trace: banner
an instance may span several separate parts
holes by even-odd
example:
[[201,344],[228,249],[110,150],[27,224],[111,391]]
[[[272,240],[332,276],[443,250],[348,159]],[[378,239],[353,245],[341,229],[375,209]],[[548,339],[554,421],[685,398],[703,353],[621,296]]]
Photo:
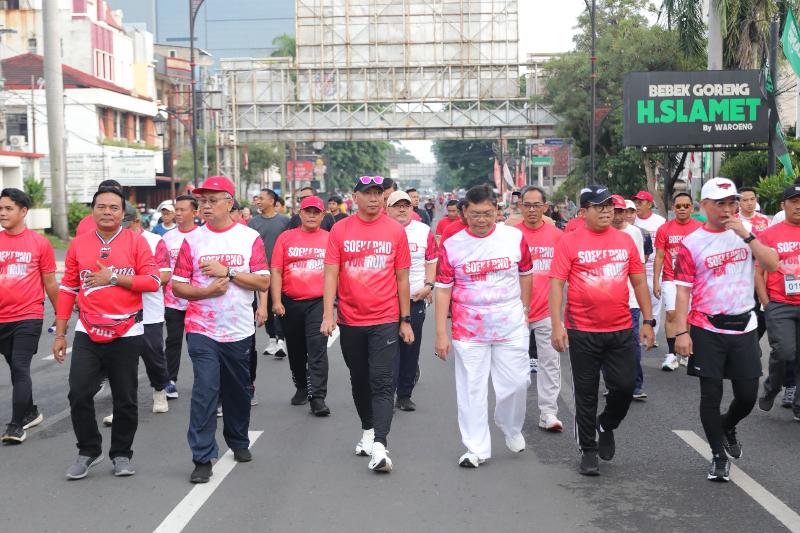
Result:
[[796,75],[800,77],[800,31],[798,28],[796,20],[790,7],[788,7],[786,15],[786,19],[781,39],[782,46],[784,54]]
[[776,157],[781,163],[787,177],[794,177],[795,175],[790,156],[786,147],[778,113],[774,87],[769,70],[768,64],[764,66],[764,74],[762,78],[765,82],[761,91],[766,93],[771,114],[774,114],[775,120],[775,130],[771,138],[771,146]]
[[625,75],[623,94],[624,104],[624,145],[629,146],[670,146],[736,144],[767,142],[769,138],[769,116],[767,103],[760,89],[759,71],[755,70],[733,71],[653,72],[634,72]]

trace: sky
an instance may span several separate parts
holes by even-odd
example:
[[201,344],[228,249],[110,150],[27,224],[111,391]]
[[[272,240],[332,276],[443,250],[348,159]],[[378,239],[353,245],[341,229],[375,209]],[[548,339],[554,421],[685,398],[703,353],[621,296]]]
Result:
[[[519,0],[518,4],[519,14],[519,58],[523,62],[529,52],[565,52],[571,50],[573,46],[572,39],[579,14],[586,9],[584,0],[558,0],[557,4],[558,8],[554,10],[554,3],[547,0]],[[402,143],[422,163],[435,163],[435,158],[431,152],[432,141],[406,141]]]

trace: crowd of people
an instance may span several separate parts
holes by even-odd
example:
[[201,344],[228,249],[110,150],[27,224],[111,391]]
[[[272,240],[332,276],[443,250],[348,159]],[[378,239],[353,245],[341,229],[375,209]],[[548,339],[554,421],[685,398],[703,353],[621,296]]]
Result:
[[[256,328],[264,327],[268,338],[262,354],[289,360],[293,405],[307,405],[315,417],[328,417],[328,348],[338,335],[350,378],[353,400],[361,427],[353,450],[376,472],[392,472],[388,438],[395,409],[414,412],[423,326],[429,304],[434,303],[434,356],[454,359],[458,425],[465,450],[457,464],[475,469],[491,458],[488,389],[490,379],[496,396],[494,419],[512,453],[525,451],[524,425],[530,376],[535,374],[540,428],[554,433],[564,429],[557,409],[561,383],[560,354],[569,351],[574,389],[574,426],[581,475],[599,475],[599,460],[610,461],[616,455],[615,436],[633,401],[646,400],[641,354],[655,344],[662,304],[665,309],[667,353],[661,369],[672,372],[682,366],[700,381],[699,414],[712,454],[708,480],[728,481],[731,459],[743,456],[736,427],[756,406],[769,411],[780,391],[800,422],[800,403],[794,393],[800,320],[800,184],[785,189],[782,220],[774,222],[756,212],[756,193],[725,178],[710,179],[701,190],[702,217],[688,192],[673,195],[670,220],[654,212],[653,195],[643,190],[627,200],[598,184],[581,190],[579,214],[566,225],[541,188],[532,185],[512,194],[507,213],[489,186],[472,187],[461,199],[437,197],[444,214],[437,222],[435,204],[381,176],[362,176],[354,181],[350,208],[339,195],[323,201],[310,186],[299,190],[296,213],[282,213],[280,196],[266,187],[253,200],[256,214],[240,206],[228,178],[214,175],[192,191],[160,206],[161,221],[146,232],[140,211],[128,203],[118,182],[102,182],[66,253],[63,277],[58,285],[53,250],[48,240],[24,226],[31,199],[19,189],[3,189],[0,196],[0,349],[9,364],[13,386],[12,418],[0,440],[18,445],[43,417],[33,402],[30,365],[41,335],[45,293],[56,311],[53,357],[61,364],[67,359],[68,324],[76,313],[69,374],[69,406],[79,455],[66,471],[67,479],[83,479],[102,458],[102,438],[96,419],[94,396],[107,382],[114,412],[103,420],[111,429],[109,456],[115,476],[133,476],[132,447],[138,423],[138,359],[143,359],[153,393],[152,412],[165,413],[176,398],[184,337],[194,372],[187,439],[193,465],[191,483],[209,482],[219,450],[215,435],[221,417],[224,440],[238,462],[252,461],[248,431],[252,406],[258,405]],[[761,356],[759,340],[766,331],[771,347],[768,372],[760,397]],[[734,396],[724,414],[721,410],[723,379],[731,380]]]

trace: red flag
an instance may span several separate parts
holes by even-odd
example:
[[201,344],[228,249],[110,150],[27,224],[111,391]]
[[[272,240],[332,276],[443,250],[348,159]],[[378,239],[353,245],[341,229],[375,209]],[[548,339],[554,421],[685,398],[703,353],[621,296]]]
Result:
[[247,145],[243,145],[243,164],[245,171],[249,170],[249,159],[248,154]]
[[526,184],[524,169],[524,164],[520,161],[518,161],[516,171],[516,187],[519,189],[524,188]]

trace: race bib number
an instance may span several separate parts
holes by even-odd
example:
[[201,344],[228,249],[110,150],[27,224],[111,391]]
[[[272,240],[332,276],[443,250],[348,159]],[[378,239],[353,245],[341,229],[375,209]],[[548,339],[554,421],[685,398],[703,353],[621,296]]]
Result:
[[787,296],[800,295],[800,278],[793,275],[784,275],[785,293]]

